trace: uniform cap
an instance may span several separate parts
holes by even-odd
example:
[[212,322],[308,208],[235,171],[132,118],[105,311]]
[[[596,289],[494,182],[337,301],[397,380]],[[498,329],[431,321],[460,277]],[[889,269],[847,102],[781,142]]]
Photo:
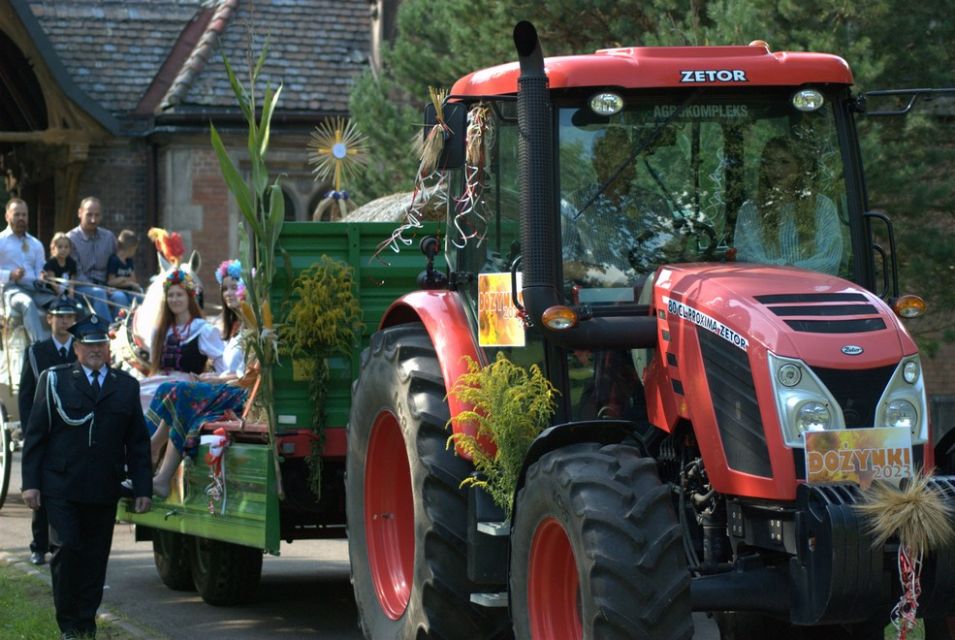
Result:
[[82,319],[71,326],[68,330],[74,337],[77,342],[88,344],[93,344],[109,342],[108,329],[108,322],[100,318],[94,314]]
[[49,302],[46,306],[47,313],[53,315],[79,315],[78,306],[76,300],[66,295],[62,295]]

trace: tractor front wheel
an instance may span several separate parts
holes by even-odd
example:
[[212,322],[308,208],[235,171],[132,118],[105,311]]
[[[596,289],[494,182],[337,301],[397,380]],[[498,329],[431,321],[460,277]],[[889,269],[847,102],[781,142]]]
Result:
[[690,638],[693,633],[688,573],[680,539],[680,529],[670,501],[669,490],[659,479],[655,463],[631,446],[582,443],[549,452],[529,468],[524,486],[517,495],[511,550],[511,593],[515,635],[520,638],[547,638],[551,640],[577,640],[581,638],[671,640]]
[[495,638],[507,633],[506,619],[499,611],[485,610],[469,602],[470,593],[476,590],[467,577],[466,547],[467,499],[459,485],[473,467],[447,447],[449,411],[444,381],[434,346],[423,326],[416,323],[386,328],[372,336],[370,347],[363,352],[360,376],[353,388],[348,434],[346,493],[349,550],[354,591],[365,637],[396,639],[427,637],[468,640]]

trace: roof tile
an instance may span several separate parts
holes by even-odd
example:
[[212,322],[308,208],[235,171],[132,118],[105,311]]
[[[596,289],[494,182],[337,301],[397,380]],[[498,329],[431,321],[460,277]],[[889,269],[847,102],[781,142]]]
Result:
[[[234,100],[219,52],[224,52],[237,68],[244,65],[251,27],[256,53],[267,39],[270,53],[262,74],[262,84],[286,81],[279,109],[345,111],[352,82],[366,64],[369,48],[368,0],[257,0],[253,4],[243,0],[227,25],[216,50],[178,97],[177,110],[211,107],[234,107]],[[185,28],[203,6],[202,0],[28,0],[31,10],[46,33],[63,64],[81,89],[114,114],[121,115],[134,110]],[[187,80],[189,70],[180,70],[180,76]]]

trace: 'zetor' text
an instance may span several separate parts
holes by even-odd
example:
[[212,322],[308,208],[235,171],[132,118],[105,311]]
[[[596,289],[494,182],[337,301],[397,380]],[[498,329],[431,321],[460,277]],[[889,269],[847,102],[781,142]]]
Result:
[[747,82],[745,71],[737,69],[735,70],[722,69],[720,70],[681,70],[681,83],[731,82]]

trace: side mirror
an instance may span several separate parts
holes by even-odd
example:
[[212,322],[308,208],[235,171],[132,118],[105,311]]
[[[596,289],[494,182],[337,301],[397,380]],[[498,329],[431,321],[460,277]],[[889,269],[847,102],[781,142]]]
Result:
[[[446,102],[443,106],[444,119],[450,130],[447,134],[442,152],[437,164],[438,168],[443,170],[460,168],[464,165],[465,154],[467,119],[468,106],[463,103],[456,103]],[[428,103],[424,112],[424,121],[425,125],[423,135],[425,136],[437,122],[434,104]]]

